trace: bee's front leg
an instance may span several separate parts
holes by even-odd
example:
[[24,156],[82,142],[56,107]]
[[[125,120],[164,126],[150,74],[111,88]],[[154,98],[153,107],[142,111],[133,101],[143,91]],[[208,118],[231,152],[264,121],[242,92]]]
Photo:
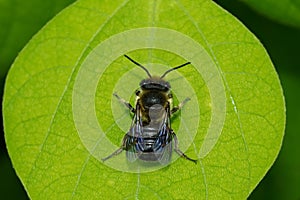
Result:
[[190,158],[181,151],[178,146],[178,140],[176,135],[174,131],[172,129],[171,131],[172,136],[174,139],[175,146],[174,148],[175,152],[180,156],[186,159],[195,163],[196,164],[197,164],[197,160],[193,159]]
[[128,108],[129,108],[129,110],[133,113],[135,113],[135,110],[131,104],[122,98],[117,95],[117,93],[112,94],[123,104]]
[[172,108],[171,113],[172,114],[173,114],[179,110],[190,100],[192,100],[188,97],[183,101],[179,104],[179,105]]

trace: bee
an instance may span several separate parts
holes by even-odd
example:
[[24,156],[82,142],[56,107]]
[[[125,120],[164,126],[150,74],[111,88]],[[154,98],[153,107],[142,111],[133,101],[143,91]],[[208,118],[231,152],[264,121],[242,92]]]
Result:
[[127,159],[128,161],[133,162],[137,160],[141,160],[147,162],[155,162],[163,164],[167,164],[170,162],[173,149],[172,144],[174,140],[174,150],[179,156],[197,164],[197,160],[191,158],[186,155],[179,149],[177,136],[171,127],[171,116],[182,108],[185,103],[191,99],[187,98],[178,105],[171,108],[173,98],[172,96],[170,83],[164,80],[164,77],[169,73],[192,63],[189,62],[167,70],[162,76],[152,76],[146,68],[128,56],[124,55],[127,59],[142,69],[147,73],[148,77],[140,82],[140,90],[136,90],[136,103],[134,107],[129,103],[115,93],[113,95],[133,113],[132,123],[130,128],[123,138],[121,147],[108,156],[102,159],[103,162],[119,154],[125,150]]

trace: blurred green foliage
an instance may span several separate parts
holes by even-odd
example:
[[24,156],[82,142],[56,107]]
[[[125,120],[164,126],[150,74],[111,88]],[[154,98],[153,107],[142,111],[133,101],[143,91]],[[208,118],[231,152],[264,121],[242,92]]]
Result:
[[239,0],[242,1],[254,9],[268,17],[276,21],[280,22],[284,24],[288,24],[296,27],[300,27],[300,1],[298,0],[282,0],[278,1],[274,0]]
[[[300,182],[300,161],[299,157],[300,151],[298,144],[300,140],[299,128],[300,110],[300,95],[299,91],[300,85],[300,60],[299,56],[300,48],[300,28],[291,27],[277,23],[268,19],[252,10],[241,2],[229,0],[214,0],[219,4],[242,21],[260,40],[264,45],[273,61],[281,79],[286,99],[287,115],[287,122],[286,133],[282,149],[278,158],[274,165],[263,180],[252,194],[249,199],[300,199],[300,192],[299,188]],[[0,92],[2,93],[4,78],[9,67],[18,53],[33,35],[50,19],[63,8],[75,0],[33,0],[27,1],[17,0],[13,1],[9,0],[0,0],[0,78],[1,82],[0,87]],[[26,199],[28,198],[16,176],[9,160],[4,144],[3,133],[1,133],[0,168],[0,195],[1,199]]]

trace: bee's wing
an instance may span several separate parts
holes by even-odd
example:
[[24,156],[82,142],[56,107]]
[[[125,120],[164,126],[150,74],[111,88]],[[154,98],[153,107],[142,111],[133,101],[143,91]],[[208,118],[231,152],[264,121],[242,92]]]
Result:
[[136,161],[138,158],[139,160],[139,157],[144,153],[140,151],[138,152],[130,151],[126,151],[127,162],[128,161],[132,163]]
[[[139,102],[138,101],[135,109],[135,112],[133,117],[130,129],[128,133],[126,134],[133,137],[135,137],[140,136],[142,132],[142,117],[141,115]],[[133,140],[132,142],[134,142]]]
[[159,161],[162,165],[166,165],[170,163],[172,154],[172,142],[169,143],[165,146],[163,147],[162,151],[162,155],[160,157]]
[[161,126],[159,130],[159,136],[162,149],[161,150],[160,158],[158,159],[159,161],[162,165],[166,165],[170,163],[172,154],[172,138],[170,130],[170,109],[168,105],[166,108],[166,112],[162,122]]
[[[127,137],[126,142],[126,155],[127,159],[129,162],[133,162],[137,160],[138,158],[138,153],[137,144],[135,140],[136,140],[136,137],[134,137],[135,133],[136,135],[135,130],[138,128],[134,127],[137,125],[133,125],[130,130],[127,134],[126,137]],[[133,135],[132,137],[131,135],[132,133]]]
[[126,155],[127,159],[129,162],[133,162],[137,160],[140,152],[138,148],[136,138],[142,134],[142,122],[140,110],[140,106],[138,102],[137,103],[134,116],[132,122],[129,132],[125,135],[127,135],[126,144]]
[[130,151],[126,151],[126,156],[128,161],[131,162],[135,162],[138,158],[138,157],[137,153]]

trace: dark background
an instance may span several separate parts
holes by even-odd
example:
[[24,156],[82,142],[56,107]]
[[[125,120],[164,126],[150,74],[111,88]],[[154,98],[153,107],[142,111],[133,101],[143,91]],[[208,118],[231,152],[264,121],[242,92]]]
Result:
[[[287,26],[268,19],[262,15],[255,12],[241,2],[229,0],[214,0],[220,5],[234,15],[241,21],[256,35],[266,48],[273,62],[281,80],[286,100],[287,114],[287,118],[286,133],[282,149],[277,160],[271,169],[248,199],[300,199],[300,149],[298,147],[300,140],[299,126],[300,118],[300,28]],[[1,97],[3,91],[4,77],[8,68],[12,63],[18,52],[41,27],[58,12],[67,5],[75,0],[62,0],[53,7],[55,1],[45,0],[42,5],[45,9],[48,6],[52,8],[45,13],[41,16],[34,16],[31,18],[23,19],[14,17],[12,23],[23,20],[27,27],[20,30],[18,41],[10,55],[5,57],[0,50],[1,67],[0,88]],[[3,131],[0,131],[0,197],[3,199],[28,199],[27,195],[15,173],[7,153],[3,135]],[[0,30],[0,45],[2,48],[6,38],[2,35],[3,31]],[[35,7],[36,2],[31,5],[31,1],[25,1],[30,6]],[[27,13],[22,13],[26,15],[32,15],[29,9]],[[1,29],[5,29],[5,24],[1,24]],[[0,7],[0,13],[3,8]],[[1,129],[3,130],[1,123]]]

